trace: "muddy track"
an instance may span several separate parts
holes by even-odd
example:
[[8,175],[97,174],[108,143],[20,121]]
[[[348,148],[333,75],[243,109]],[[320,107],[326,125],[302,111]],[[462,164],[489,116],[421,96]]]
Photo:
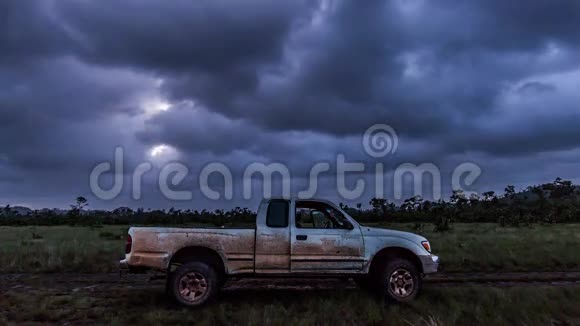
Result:
[[[101,292],[113,290],[151,289],[163,289],[164,280],[150,280],[151,275],[130,275],[122,277],[115,273],[80,274],[74,273],[56,273],[54,274],[0,274],[0,293],[7,291],[19,292],[34,289],[43,289],[65,293],[86,292]],[[516,286],[567,286],[580,285],[580,272],[522,272],[520,273],[443,273],[426,277],[425,282],[425,287],[478,286],[511,287]],[[357,289],[357,285],[350,279],[271,278],[262,279],[249,278],[237,280],[233,279],[227,282],[224,287],[224,291],[267,290],[300,290]]]

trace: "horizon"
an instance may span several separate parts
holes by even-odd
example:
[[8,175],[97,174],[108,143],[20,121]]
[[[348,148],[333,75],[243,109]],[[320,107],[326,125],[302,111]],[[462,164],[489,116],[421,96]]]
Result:
[[[213,208],[190,206],[177,207],[173,206],[169,207],[163,207],[123,206],[123,205],[111,208],[93,208],[88,201],[81,210],[88,211],[113,211],[120,208],[128,208],[134,211],[140,209],[147,211],[160,210],[165,211],[170,209],[198,211],[213,211],[221,209],[226,211],[238,208],[247,209],[254,211],[258,209],[257,204],[255,207],[243,206],[229,206]],[[37,208],[29,206],[9,203],[5,204],[0,203],[0,209],[4,209],[7,205],[11,208],[26,208],[33,211],[46,210],[56,210],[69,211],[74,209],[73,200],[67,207],[45,207]],[[573,187],[580,188],[580,184],[577,184],[573,181],[558,177],[551,181],[553,182],[548,182],[520,187],[514,186],[516,194],[522,194],[527,192],[529,187],[538,187],[555,183],[559,180],[564,181],[571,181]],[[480,192],[464,193],[461,189],[460,191],[467,200],[472,193],[481,201],[485,200],[483,194],[488,191],[493,192],[494,196],[498,198],[505,198],[505,191],[508,187],[514,185],[506,185],[501,191],[489,190],[479,193]],[[336,201],[330,200],[338,204],[343,204],[347,207],[354,208],[360,203],[362,209],[372,207],[370,200],[375,198],[369,198],[356,202],[350,202]],[[398,201],[392,201],[388,198],[381,197],[387,200],[387,203],[394,203],[399,209],[406,199],[417,198],[415,195]],[[450,202],[451,193],[449,196],[445,196],[440,200],[443,202]],[[431,200],[418,196],[418,198],[426,202]],[[307,199],[328,199],[326,198],[318,198],[315,197]],[[297,198],[295,195],[289,198]]]

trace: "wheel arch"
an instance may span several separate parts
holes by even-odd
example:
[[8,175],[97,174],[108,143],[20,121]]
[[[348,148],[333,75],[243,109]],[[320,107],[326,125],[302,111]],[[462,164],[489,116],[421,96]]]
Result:
[[396,246],[392,246],[390,247],[386,247],[377,252],[373,257],[370,264],[369,271],[369,275],[375,275],[381,266],[382,266],[387,262],[391,260],[399,258],[407,260],[414,264],[417,269],[419,273],[423,273],[423,267],[421,261],[417,255],[411,250],[407,248]]
[[167,268],[168,272],[171,272],[173,266],[180,265],[188,262],[197,261],[206,263],[214,268],[220,277],[224,277],[227,272],[225,263],[223,258],[217,250],[201,246],[188,246],[180,249],[172,255]]

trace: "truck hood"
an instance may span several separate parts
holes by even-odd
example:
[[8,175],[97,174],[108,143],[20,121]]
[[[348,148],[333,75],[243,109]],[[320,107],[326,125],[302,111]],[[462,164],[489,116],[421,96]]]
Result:
[[361,229],[364,236],[379,237],[392,237],[404,239],[419,245],[424,241],[427,241],[427,239],[419,235],[413,233],[401,231],[386,229],[369,227],[365,226],[361,226]]

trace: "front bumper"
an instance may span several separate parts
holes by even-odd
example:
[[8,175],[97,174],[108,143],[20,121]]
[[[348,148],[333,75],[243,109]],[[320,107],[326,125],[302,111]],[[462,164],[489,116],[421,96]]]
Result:
[[423,272],[425,274],[430,274],[438,272],[440,263],[440,260],[438,256],[432,254],[430,255],[419,256],[419,257],[421,261]]

